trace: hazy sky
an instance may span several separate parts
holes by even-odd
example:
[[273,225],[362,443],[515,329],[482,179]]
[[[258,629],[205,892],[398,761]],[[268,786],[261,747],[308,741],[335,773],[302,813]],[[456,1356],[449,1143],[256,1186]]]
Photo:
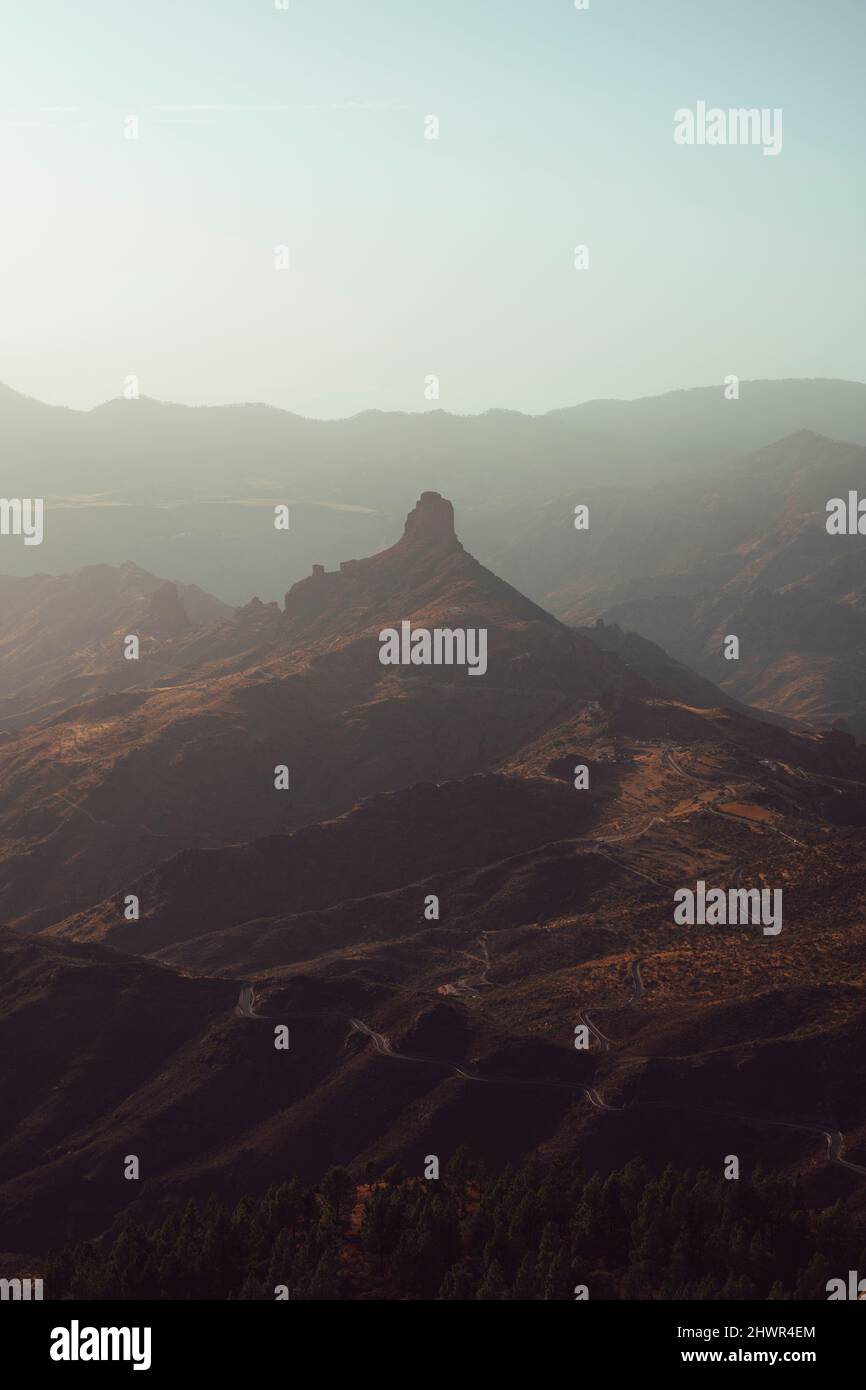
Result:
[[[536,412],[598,396],[632,396],[740,377],[829,375],[866,379],[864,193],[866,2],[857,0],[593,0],[583,13],[569,0],[289,0],[285,12],[268,0],[3,0],[0,22],[0,381],[49,401],[86,407],[121,393],[126,375],[137,374],[143,394],[192,403],[263,400],[310,415],[337,416],[368,408],[473,412],[500,406]],[[678,147],[673,140],[673,111],[698,103],[783,109],[783,149],[775,159],[752,147]],[[274,270],[274,246],[289,246],[289,271]],[[438,404],[423,396],[428,374],[441,378]],[[575,245],[589,246],[590,269],[574,269]],[[438,142],[423,137],[430,113],[441,122]],[[139,140],[124,139],[124,120],[140,122]]]

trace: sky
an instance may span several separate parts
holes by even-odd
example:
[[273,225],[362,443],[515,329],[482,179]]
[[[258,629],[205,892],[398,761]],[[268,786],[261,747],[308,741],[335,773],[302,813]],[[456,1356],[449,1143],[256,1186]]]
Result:
[[[580,11],[572,0],[286,0],[92,0],[4,0],[0,25],[0,382],[49,402],[87,408],[120,394],[133,375],[143,395],[192,404],[258,401],[328,419],[367,409],[472,413],[502,407],[534,413],[599,397],[631,397],[739,378],[827,376],[866,380],[864,182],[866,5],[859,0],[593,0]],[[782,150],[773,158],[756,146],[676,145],[674,111],[706,105],[782,110]],[[588,268],[575,268],[576,246],[588,247]],[[288,269],[275,268],[275,247],[287,247]]]

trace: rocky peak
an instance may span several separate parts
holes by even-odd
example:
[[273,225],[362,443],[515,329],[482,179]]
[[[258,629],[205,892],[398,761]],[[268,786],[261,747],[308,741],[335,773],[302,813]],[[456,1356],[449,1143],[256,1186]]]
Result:
[[178,591],[177,585],[173,582],[166,582],[152,593],[147,604],[142,625],[142,629],[164,638],[176,636],[190,628],[191,624]]
[[407,516],[404,532],[404,540],[412,543],[419,542],[425,544],[445,545],[454,549],[463,549],[456,537],[454,523],[454,511],[452,503],[436,492],[425,491],[414,508]]

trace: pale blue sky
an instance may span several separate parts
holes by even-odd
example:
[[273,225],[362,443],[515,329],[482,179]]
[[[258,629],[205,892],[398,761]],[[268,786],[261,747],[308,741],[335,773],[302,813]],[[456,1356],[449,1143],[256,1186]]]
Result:
[[[268,0],[80,0],[4,0],[0,50],[0,161],[5,210],[0,223],[0,381],[53,402],[86,407],[121,392],[125,376],[136,373],[145,394],[192,403],[260,399],[310,415],[337,416],[367,408],[425,410],[424,378],[439,375],[442,409],[471,413],[497,405],[534,412],[599,396],[633,396],[724,379],[824,375],[866,379],[864,205],[864,0],[593,0],[583,13],[569,0],[291,0],[285,13]],[[783,108],[783,152],[776,159],[755,148],[680,148],[672,140],[673,111],[704,99],[711,105]],[[424,140],[424,117],[434,112],[442,125],[438,142]],[[290,246],[291,270],[273,270],[273,247]],[[590,246],[590,271],[572,268],[576,243]],[[140,140],[122,138],[127,115],[140,119]]]

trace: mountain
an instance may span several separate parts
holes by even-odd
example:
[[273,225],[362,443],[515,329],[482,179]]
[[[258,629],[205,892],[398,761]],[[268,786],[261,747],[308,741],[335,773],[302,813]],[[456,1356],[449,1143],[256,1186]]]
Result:
[[[861,736],[866,732],[866,557],[861,536],[831,536],[826,531],[827,502],[862,488],[866,473],[866,449],[836,443],[807,434],[795,436],[751,457],[732,475],[732,485],[751,512],[725,550],[706,545],[707,556],[683,571],[621,585],[604,596],[594,595],[606,619],[642,634],[743,701],[789,717],[828,725],[837,721]],[[739,660],[726,660],[722,651],[727,633],[740,637]],[[706,511],[719,517],[721,533],[729,536],[732,519],[717,502]]]
[[783,437],[805,431],[866,445],[866,385],[839,379],[810,378],[739,382],[739,397],[729,400],[721,385],[676,391],[629,401],[598,400],[554,411],[550,414],[577,427],[615,438],[624,450],[639,452],[657,476],[657,463],[670,473],[673,464],[690,473],[706,470],[706,463],[714,454],[717,460],[752,453]]
[[[350,809],[361,797],[427,780],[441,781],[491,768],[534,733],[579,704],[640,686],[639,678],[504,583],[467,554],[455,536],[452,505],[427,492],[409,516],[403,538],[383,554],[302,580],[288,592],[284,609],[253,601],[225,620],[156,641],[141,662],[144,678],[158,683],[120,690],[77,703],[38,725],[8,733],[0,745],[0,911],[11,924],[42,927],[110,894],[126,894],[133,879],[168,856],[189,846],[212,847],[316,823]],[[382,666],[378,633],[406,621],[424,628],[483,628],[488,634],[487,672],[478,680],[463,667]],[[278,767],[289,768],[290,789],[274,788]]]
[[[367,411],[345,420],[325,421],[305,418],[264,404],[190,407],[146,398],[113,400],[86,412],[46,406],[3,387],[0,397],[0,428],[11,464],[6,486],[9,495],[86,496],[90,494],[139,503],[269,496],[275,488],[276,500],[382,506],[416,495],[431,474],[457,498],[479,497],[483,485],[468,480],[488,468],[491,486],[514,495],[527,495],[526,464],[532,458],[537,480],[556,486],[573,467],[577,452],[585,452],[594,465],[614,462],[615,447],[589,431],[582,445],[582,430],[550,416],[526,416],[514,411],[493,410],[477,416],[456,416],[439,409],[414,414]],[[256,469],[247,471],[239,461],[252,458]],[[117,458],[125,459],[124,474],[118,475]]]
[[674,660],[662,647],[631,631],[625,631],[615,623],[607,623],[600,617],[590,626],[577,629],[601,650],[617,655],[624,664],[646,681],[654,693],[671,698],[682,704],[701,709],[731,708],[758,718],[766,718],[776,723],[786,723],[785,719],[752,706],[747,706],[704,677],[698,675],[682,663]]
[[[566,621],[583,624],[600,617],[606,625],[638,635],[742,702],[775,716],[827,725],[839,720],[858,734],[866,730],[864,692],[866,569],[862,536],[829,536],[826,530],[827,501],[862,487],[866,471],[866,449],[802,431],[721,469],[713,477],[642,487],[585,489],[525,513],[522,526],[507,525],[499,542],[487,541],[498,569]],[[739,661],[725,660],[722,643],[729,633],[742,638]],[[589,507],[589,529],[578,532],[573,526],[574,505]]]
[[[641,459],[663,464],[667,473],[695,473],[717,459],[736,457],[803,429],[866,444],[866,384],[831,379],[741,381],[737,401],[726,400],[722,384],[629,401],[598,400],[532,417],[511,410],[491,410],[476,416],[456,416],[440,409],[413,414],[368,411],[344,420],[320,421],[261,404],[190,407],[146,398],[112,400],[87,412],[52,407],[0,386],[0,423],[10,462],[10,495],[103,492],[136,500],[215,495],[238,486],[240,457],[255,457],[256,473],[247,477],[247,492],[270,484],[289,485],[302,500],[339,500],[376,505],[391,504],[396,488],[418,492],[425,477],[434,476],[459,501],[477,501],[490,486],[498,495],[525,496],[566,486],[585,455],[596,482],[613,467],[619,478],[639,476]],[[127,460],[130,481],[118,481],[117,457]]]
[[81,1231],[99,1229],[132,1199],[137,1185],[123,1179],[124,1157],[132,1151],[140,1155],[145,1182],[168,1150],[179,1156],[190,1153],[205,1135],[190,1130],[190,1093],[213,1085],[213,1064],[238,991],[229,982],[185,976],[99,948],[29,940],[7,929],[0,929],[0,1044],[6,1057],[14,1052],[22,1065],[4,1068],[0,1077],[0,1185],[5,1249],[26,1249],[54,1242],[53,1230]]
[[166,653],[174,639],[186,635],[196,626],[211,624],[231,612],[228,606],[200,589],[163,581],[130,563],[118,568],[105,565],[88,566],[71,575],[54,576],[43,574],[23,579],[0,574],[0,733],[47,716],[90,695],[125,686],[134,668],[123,658],[124,638],[130,633],[140,637],[145,654],[158,645]]
[[[88,412],[51,407],[0,387],[0,436],[6,460],[6,494],[46,498],[45,535],[41,547],[26,547],[16,538],[0,539],[0,566],[6,573],[65,572],[95,560],[115,565],[131,559],[153,573],[167,573],[241,605],[255,594],[274,601],[316,561],[333,568],[348,555],[371,555],[385,546],[397,523],[431,477],[460,505],[463,538],[481,560],[539,601],[565,585],[568,569],[553,572],[548,547],[529,544],[536,513],[549,502],[551,531],[569,524],[558,500],[596,501],[614,513],[622,489],[623,522],[634,490],[642,494],[647,526],[633,549],[595,554],[605,574],[614,578],[613,553],[620,555],[626,576],[652,572],[653,530],[667,531],[667,513],[680,514],[678,495],[670,490],[655,517],[655,484],[681,483],[686,506],[695,481],[714,479],[728,462],[804,429],[866,445],[866,385],[820,379],[799,381],[743,381],[738,401],[725,400],[722,384],[640,400],[591,402],[536,417],[502,409],[461,417],[439,409],[412,414],[369,411],[345,420],[317,421],[264,405],[185,406],[148,399],[110,401]],[[274,533],[272,508],[277,504],[292,505],[291,533]],[[546,537],[555,550],[558,538],[547,528]]]
[[[451,503],[424,492],[390,550],[293,584],[282,607],[254,602],[209,624],[155,635],[150,660],[173,665],[167,686],[104,693],[6,736],[0,746],[4,916],[19,929],[0,932],[0,1036],[32,1062],[32,1076],[7,1077],[0,1134],[0,1221],[8,1247],[32,1252],[163,1215],[179,1202],[217,1192],[230,1202],[293,1174],[311,1182],[333,1164],[381,1173],[397,1161],[418,1177],[427,1153],[449,1158],[462,1144],[496,1168],[534,1153],[581,1155],[589,1170],[611,1171],[639,1153],[656,1172],[671,1162],[720,1168],[725,1153],[799,1177],[818,1206],[838,1200],[859,1220],[866,1145],[864,1086],[866,907],[861,865],[866,831],[866,749],[847,734],[780,727],[727,702],[648,641],[608,627],[573,631],[476,562],[456,537]],[[383,667],[379,632],[406,619],[416,627],[486,627],[490,658],[483,678],[460,667]],[[778,928],[677,924],[674,894],[697,885],[782,894]],[[274,790],[276,763],[290,765],[289,791]],[[122,1177],[128,1154],[141,1161],[139,1182]],[[138,898],[139,920],[124,919],[124,896]],[[289,1050],[274,1047],[279,1026],[289,1029]]]
[[[245,845],[178,855],[137,884],[147,915],[123,937],[102,906],[37,938],[1,933],[0,1023],[34,1064],[28,1086],[10,1078],[0,1139],[0,1219],[10,1247],[35,1251],[133,1220],[156,1220],[171,1206],[216,1190],[228,1201],[294,1174],[311,1181],[334,1163],[381,1172],[394,1162],[419,1175],[425,1153],[450,1157],[462,1143],[497,1167],[533,1151],[582,1155],[588,1168],[610,1169],[638,1153],[657,1171],[669,1163],[720,1165],[723,1153],[799,1175],[822,1204],[838,1197],[857,1213],[861,1183],[845,1165],[866,1160],[864,1075],[866,908],[861,871],[866,779],[863,757],[843,735],[797,736],[733,713],[627,699],[603,721],[588,707],[570,728],[550,730],[523,748],[501,773],[373,796],[338,821]],[[778,937],[737,928],[678,928],[671,919],[672,889],[703,874],[711,883],[784,884],[785,920]],[[584,805],[570,781],[578,747],[591,768],[593,792]],[[129,1153],[141,1160],[141,1182],[121,1178]],[[138,962],[104,943],[159,955],[157,963]],[[574,1050],[575,1027],[589,1021],[590,1050]],[[289,1028],[289,1052],[274,1050],[275,1026]],[[432,893],[440,900],[438,920],[425,914]]]

